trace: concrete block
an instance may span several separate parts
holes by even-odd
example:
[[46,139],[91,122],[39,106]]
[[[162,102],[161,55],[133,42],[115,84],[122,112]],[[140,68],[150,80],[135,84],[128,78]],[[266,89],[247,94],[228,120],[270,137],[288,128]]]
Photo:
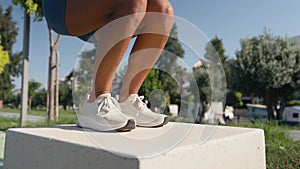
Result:
[[259,129],[254,129],[201,125],[181,123],[170,123],[165,126],[160,128],[138,128],[130,132],[97,132],[90,130],[85,131],[73,125],[66,125],[50,127],[32,128],[23,128],[9,129],[6,134],[4,161],[4,169],[154,169],[197,169],[201,168],[214,169],[261,169],[266,168],[265,155],[264,132]]

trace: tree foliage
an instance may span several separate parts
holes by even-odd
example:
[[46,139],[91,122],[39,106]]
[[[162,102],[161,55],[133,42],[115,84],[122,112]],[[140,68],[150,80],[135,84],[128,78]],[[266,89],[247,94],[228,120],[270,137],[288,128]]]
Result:
[[242,94],[241,92],[237,92],[231,91],[227,93],[226,101],[226,105],[231,106],[233,106],[235,108],[241,108],[243,105],[242,98]]
[[199,89],[200,100],[203,105],[207,102],[210,102],[211,100],[211,93],[210,80],[207,72],[205,68],[203,67],[202,67],[194,70],[194,76],[196,80],[197,84],[197,88]]
[[206,61],[202,61],[202,66],[195,71],[195,77],[199,79],[197,79],[198,87],[200,91],[200,98],[202,102],[219,101],[223,102],[225,100],[226,82],[226,77],[223,73],[222,71],[225,66],[227,67],[227,56],[225,56],[225,51],[224,46],[222,40],[216,36],[216,37],[211,40],[211,41],[207,43],[204,56],[207,60]]
[[284,38],[272,35],[269,31],[265,30],[264,33],[256,37],[241,39],[241,50],[237,52],[237,59],[234,67],[235,77],[236,78],[234,87],[239,90],[248,95],[265,97],[263,98],[267,106],[269,119],[274,119],[275,117],[273,112],[276,111],[277,119],[281,119],[281,115],[286,103],[300,87],[300,48],[292,43],[288,38]]
[[35,107],[46,107],[47,92],[45,88],[44,88],[37,90],[37,92],[32,98],[32,105],[30,106]]
[[222,40],[216,36],[210,41],[206,45],[205,52],[204,56],[206,60],[201,60],[201,64],[199,64],[199,67],[194,67],[193,74],[196,80],[196,83],[200,98],[201,109],[198,113],[197,123],[203,122],[204,112],[208,111],[210,107],[212,101],[223,101],[224,99],[223,93],[227,90],[224,88],[224,84],[219,81],[226,81],[225,77],[222,77],[222,73],[217,70],[223,70],[223,68],[226,64],[227,58]]
[[[0,74],[3,72],[4,68],[5,65],[9,63],[9,56],[7,51],[3,50],[3,48],[0,44]],[[1,40],[1,36],[0,38]]]
[[[14,86],[12,83],[12,77],[15,77],[19,75],[21,71],[21,53],[13,53],[12,51],[12,47],[13,45],[16,41],[16,37],[18,33],[18,29],[16,28],[16,24],[17,23],[12,20],[12,7],[8,7],[4,12],[1,6],[0,7],[0,33],[1,39],[0,43],[5,51],[7,51],[7,52],[9,56],[9,63],[5,65],[1,74],[0,75],[0,99],[3,99],[5,104],[6,102],[7,104],[7,100],[11,100],[13,96],[12,95],[12,90]],[[1,63],[3,63],[2,60]]]
[[225,54],[225,50],[222,39],[221,39],[217,36],[215,36],[210,42],[212,46],[213,46],[215,51],[213,51],[213,55],[214,54],[216,53],[222,64],[224,67],[226,64],[226,62],[228,58]]
[[22,7],[26,9],[28,14],[31,15],[34,13],[35,15],[35,20],[41,21],[44,15],[43,10],[43,0],[12,0],[12,2],[16,5],[20,4]]
[[38,88],[39,90],[42,84],[41,83],[36,81],[32,79],[32,80],[29,81],[28,90],[28,96],[29,108],[29,112],[31,109],[32,101],[33,97],[37,95],[38,93]]
[[41,83],[36,81],[32,79],[29,81],[28,92],[28,97],[30,98],[34,97],[37,93],[38,89],[40,88],[42,84]]

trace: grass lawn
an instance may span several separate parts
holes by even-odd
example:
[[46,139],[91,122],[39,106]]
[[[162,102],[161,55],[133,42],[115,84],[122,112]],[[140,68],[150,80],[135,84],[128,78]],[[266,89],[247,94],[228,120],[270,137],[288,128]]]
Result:
[[[35,122],[27,122],[26,127],[48,126],[50,126],[62,124],[74,124],[76,121],[76,112],[73,110],[63,110],[62,108],[59,112],[59,119],[58,121],[54,121],[48,122],[49,121]],[[4,131],[8,129],[9,128],[20,127],[19,124],[19,118],[15,119],[16,118],[11,118],[1,117],[0,115],[0,131]],[[46,117],[46,111],[42,109],[34,109],[27,114],[31,115],[35,115],[37,116]],[[18,109],[2,108],[4,109],[0,109],[0,112],[5,112],[18,113],[21,111]]]
[[270,169],[299,169],[300,167],[300,141],[294,141],[287,135],[285,131],[291,129],[295,130],[299,130],[300,126],[292,127],[285,125],[279,125],[275,123],[274,124],[256,123],[245,123],[243,124],[230,124],[228,125],[240,127],[255,128],[260,128],[264,130],[265,138],[266,150],[266,154],[267,168]]

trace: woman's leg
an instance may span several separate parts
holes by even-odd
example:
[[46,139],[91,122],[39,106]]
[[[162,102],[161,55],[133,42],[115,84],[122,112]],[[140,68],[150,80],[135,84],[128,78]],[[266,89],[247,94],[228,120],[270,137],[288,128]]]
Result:
[[168,36],[173,24],[173,8],[168,0],[147,0],[147,12],[158,12],[162,14],[146,14],[141,24],[143,29],[142,32],[159,32],[162,34],[156,34],[150,33],[142,34],[138,35],[133,48],[130,55],[129,59],[128,68],[120,93],[120,102],[125,101],[130,94],[137,94],[143,82],[151,69],[161,54],[166,43],[168,39]]
[[[70,34],[77,35],[85,34],[94,30],[99,29],[95,34],[95,38],[97,39],[97,57],[94,70],[94,86],[91,94],[90,101],[92,101],[99,95],[106,93],[110,93],[113,77],[121,59],[125,52],[133,35],[143,18],[146,10],[147,0],[89,0],[84,2],[81,0],[68,0],[66,12],[66,22],[67,28]],[[128,16],[120,21],[112,22],[113,21],[124,16]],[[130,15],[135,14],[137,15]]]

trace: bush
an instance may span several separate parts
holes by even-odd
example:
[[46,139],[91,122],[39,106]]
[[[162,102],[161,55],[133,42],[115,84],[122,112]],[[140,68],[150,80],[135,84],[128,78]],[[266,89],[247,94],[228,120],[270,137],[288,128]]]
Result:
[[238,92],[235,92],[231,91],[227,93],[226,100],[226,105],[233,106],[235,108],[241,108],[243,105],[242,97],[242,93]]
[[294,100],[287,102],[287,105],[285,106],[297,106],[298,105],[299,107],[300,103],[300,100]]

